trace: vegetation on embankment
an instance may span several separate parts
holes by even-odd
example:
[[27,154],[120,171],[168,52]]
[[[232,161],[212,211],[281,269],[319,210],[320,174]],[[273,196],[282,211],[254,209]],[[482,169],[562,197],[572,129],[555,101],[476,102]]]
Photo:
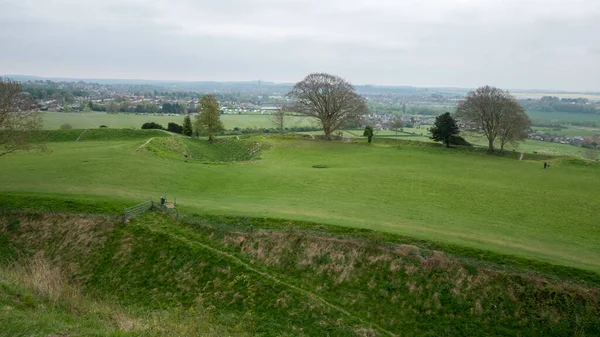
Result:
[[154,138],[136,149],[136,152],[150,154],[159,158],[201,162],[206,163],[240,162],[258,159],[261,153],[268,146],[255,140],[229,138],[231,139],[218,139],[213,143],[202,142],[194,139],[190,139],[171,137],[162,137],[160,138]]
[[36,257],[43,251],[45,258],[94,299],[107,301],[136,313],[186,311],[210,316],[216,326],[228,326],[230,333],[246,333],[265,336],[296,335],[356,335],[360,336],[399,335],[517,335],[590,336],[600,334],[600,293],[596,284],[577,284],[509,268],[497,269],[495,264],[473,259],[466,259],[414,245],[388,241],[389,237],[365,230],[349,230],[313,224],[252,219],[222,221],[218,218],[186,217],[178,222],[165,215],[150,212],[122,226],[113,218],[100,216],[3,213],[2,218],[2,235],[9,240],[14,250],[11,256]]

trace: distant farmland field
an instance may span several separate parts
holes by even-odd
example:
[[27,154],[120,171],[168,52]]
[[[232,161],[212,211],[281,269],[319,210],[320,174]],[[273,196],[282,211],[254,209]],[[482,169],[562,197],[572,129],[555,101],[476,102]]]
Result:
[[551,112],[547,112],[533,111],[528,110],[527,113],[532,120],[558,121],[559,122],[575,122],[594,121],[600,124],[600,114],[582,113]]
[[[108,114],[100,112],[76,113],[46,112],[42,114],[44,121],[44,129],[53,130],[59,129],[62,124],[69,123],[75,129],[99,128],[101,125],[105,125],[109,128],[140,128],[143,123],[150,122],[155,122],[167,127],[168,122],[182,124],[184,116],[158,116],[127,114]],[[225,125],[225,129],[242,128],[269,128],[273,127],[271,120],[269,115],[222,115],[221,118]],[[290,121],[288,126],[307,126],[312,125],[311,120],[298,117],[289,117]]]

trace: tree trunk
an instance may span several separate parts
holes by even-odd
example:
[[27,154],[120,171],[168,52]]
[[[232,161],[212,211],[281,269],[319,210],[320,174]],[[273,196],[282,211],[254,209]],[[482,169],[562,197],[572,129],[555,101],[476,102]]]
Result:
[[448,139],[443,143],[445,143],[445,147],[448,148],[450,148],[450,144]]
[[504,149],[504,145],[505,145],[502,141],[501,143],[500,152],[502,153]]
[[494,153],[494,141],[492,139],[488,139],[489,143],[489,145],[487,153],[492,154],[490,153]]
[[332,130],[327,126],[324,125],[324,132],[325,136],[325,140],[331,140],[331,134]]

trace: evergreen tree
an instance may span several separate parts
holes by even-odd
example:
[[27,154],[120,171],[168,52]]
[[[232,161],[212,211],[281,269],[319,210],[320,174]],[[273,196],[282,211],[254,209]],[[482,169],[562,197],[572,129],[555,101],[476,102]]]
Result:
[[371,143],[374,133],[374,132],[373,128],[369,125],[368,124],[365,128],[363,135],[364,137],[365,135],[368,139],[368,142]]
[[196,117],[194,128],[197,133],[207,136],[209,141],[213,142],[216,135],[224,130],[224,126],[220,118],[220,109],[219,102],[211,95],[207,94],[202,97],[198,105],[198,109],[199,113]]
[[186,115],[183,122],[183,134],[187,136],[192,136],[193,130],[191,119],[189,115]]
[[444,143],[446,147],[450,147],[453,138],[457,137],[460,131],[454,119],[449,112],[447,112],[435,118],[436,119],[434,127],[430,128],[431,137],[429,138],[435,141],[440,141]]

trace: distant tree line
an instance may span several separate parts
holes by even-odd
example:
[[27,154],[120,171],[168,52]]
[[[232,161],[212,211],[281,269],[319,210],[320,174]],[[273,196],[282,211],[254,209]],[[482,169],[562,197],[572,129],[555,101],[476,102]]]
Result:
[[92,111],[99,111],[111,113],[125,112],[126,113],[158,113],[160,110],[157,104],[150,102],[146,102],[146,101],[134,104],[129,101],[124,101],[120,103],[115,101],[111,101],[106,103],[96,103],[91,101],[87,103]]
[[38,100],[47,100],[52,99],[57,100],[61,102],[66,101],[70,103],[74,101],[73,97],[88,97],[89,95],[88,91],[77,89],[68,89],[58,88],[50,86],[34,86],[26,84],[22,84],[22,90],[29,93],[33,99]]
[[546,112],[557,112],[580,113],[600,113],[600,111],[593,105],[589,103],[588,99],[582,98],[560,98],[552,96],[545,96],[538,100],[531,99],[521,100],[518,102],[527,110]]
[[163,103],[162,106],[162,112],[165,113],[170,113],[183,114],[187,112],[187,108],[185,104],[179,103]]

